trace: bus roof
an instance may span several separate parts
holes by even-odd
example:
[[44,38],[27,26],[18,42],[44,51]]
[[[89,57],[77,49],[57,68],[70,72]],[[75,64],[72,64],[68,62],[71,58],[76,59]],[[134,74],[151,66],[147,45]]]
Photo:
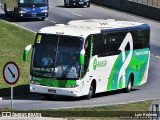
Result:
[[98,33],[105,32],[120,30],[136,29],[145,28],[149,28],[149,26],[147,24],[135,22],[125,21],[118,21],[111,19],[104,20],[100,19],[90,19],[88,20],[75,20],[71,21],[66,24],[56,24],[55,26],[47,27],[43,28],[39,30],[39,33],[51,34],[55,34],[66,35],[82,37],[86,38],[89,34],[94,34]]

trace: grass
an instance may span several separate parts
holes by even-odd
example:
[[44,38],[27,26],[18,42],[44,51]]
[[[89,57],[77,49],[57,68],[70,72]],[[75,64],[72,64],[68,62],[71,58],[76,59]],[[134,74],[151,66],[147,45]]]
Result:
[[[146,100],[148,101],[137,102],[125,104],[112,105],[106,106],[88,107],[77,108],[59,109],[40,110],[36,110],[22,111],[20,112],[38,113],[42,113],[42,116],[45,117],[56,117],[67,118],[70,120],[82,119],[83,120],[107,120],[105,119],[112,120],[118,120],[121,118],[117,117],[123,114],[128,115],[134,115],[135,113],[139,113],[148,112],[152,102],[151,100]],[[0,111],[16,111],[16,110],[9,108],[2,108],[4,109],[0,109]],[[141,120],[143,120],[142,118]]]
[[5,83],[3,77],[2,73],[3,69],[3,65],[4,66],[6,62],[13,61],[19,66],[20,72],[20,77],[18,82],[14,86],[22,85],[30,83],[29,82],[29,60],[28,62],[24,62],[23,59],[23,51],[26,46],[33,43],[35,38],[35,33],[32,32],[19,27],[13,24],[11,24],[2,20],[0,20],[0,73],[1,71],[0,80],[0,89],[2,88],[6,88],[11,87]]

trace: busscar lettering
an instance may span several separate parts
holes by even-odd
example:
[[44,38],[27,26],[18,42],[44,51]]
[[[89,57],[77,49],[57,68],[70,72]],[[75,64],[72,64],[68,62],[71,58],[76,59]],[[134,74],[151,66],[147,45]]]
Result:
[[107,65],[107,61],[98,61],[97,67],[105,67]]
[[135,51],[134,54],[135,52],[135,56],[144,55],[149,54],[149,51],[143,51],[145,50],[138,52]]

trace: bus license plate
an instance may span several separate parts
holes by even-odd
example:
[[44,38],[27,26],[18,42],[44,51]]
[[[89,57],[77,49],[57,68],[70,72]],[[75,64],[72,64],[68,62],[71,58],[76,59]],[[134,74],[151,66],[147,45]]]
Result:
[[48,89],[48,92],[51,93],[56,93],[56,90],[50,89]]
[[84,4],[84,2],[79,2],[79,4]]

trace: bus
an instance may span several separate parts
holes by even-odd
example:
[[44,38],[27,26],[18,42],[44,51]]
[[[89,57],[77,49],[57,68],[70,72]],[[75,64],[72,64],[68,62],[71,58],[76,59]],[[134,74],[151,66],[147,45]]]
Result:
[[115,90],[122,89],[127,92],[131,91],[132,87],[136,86],[141,85],[147,82],[148,73],[150,57],[150,29],[149,25],[142,23],[127,21],[119,21],[112,19],[102,20],[104,19],[91,19],[87,20],[75,20],[71,21],[66,24],[58,24],[54,26],[45,27],[39,30],[36,36],[35,40],[34,45],[29,45],[24,49],[23,60],[27,62],[29,52],[32,48],[31,62],[30,69],[30,92],[41,93],[48,99],[52,98],[53,95],[57,95],[72,96],[76,97],[85,96],[89,99],[95,96],[96,93],[98,93]]
[[78,6],[85,6],[90,7],[90,0],[64,0],[64,6],[66,7],[71,6],[69,7]]
[[17,21],[20,18],[41,18],[43,20],[47,17],[48,17],[49,8],[48,4],[48,0],[1,0],[1,6],[5,13],[5,15],[9,15],[9,14],[14,16]]

